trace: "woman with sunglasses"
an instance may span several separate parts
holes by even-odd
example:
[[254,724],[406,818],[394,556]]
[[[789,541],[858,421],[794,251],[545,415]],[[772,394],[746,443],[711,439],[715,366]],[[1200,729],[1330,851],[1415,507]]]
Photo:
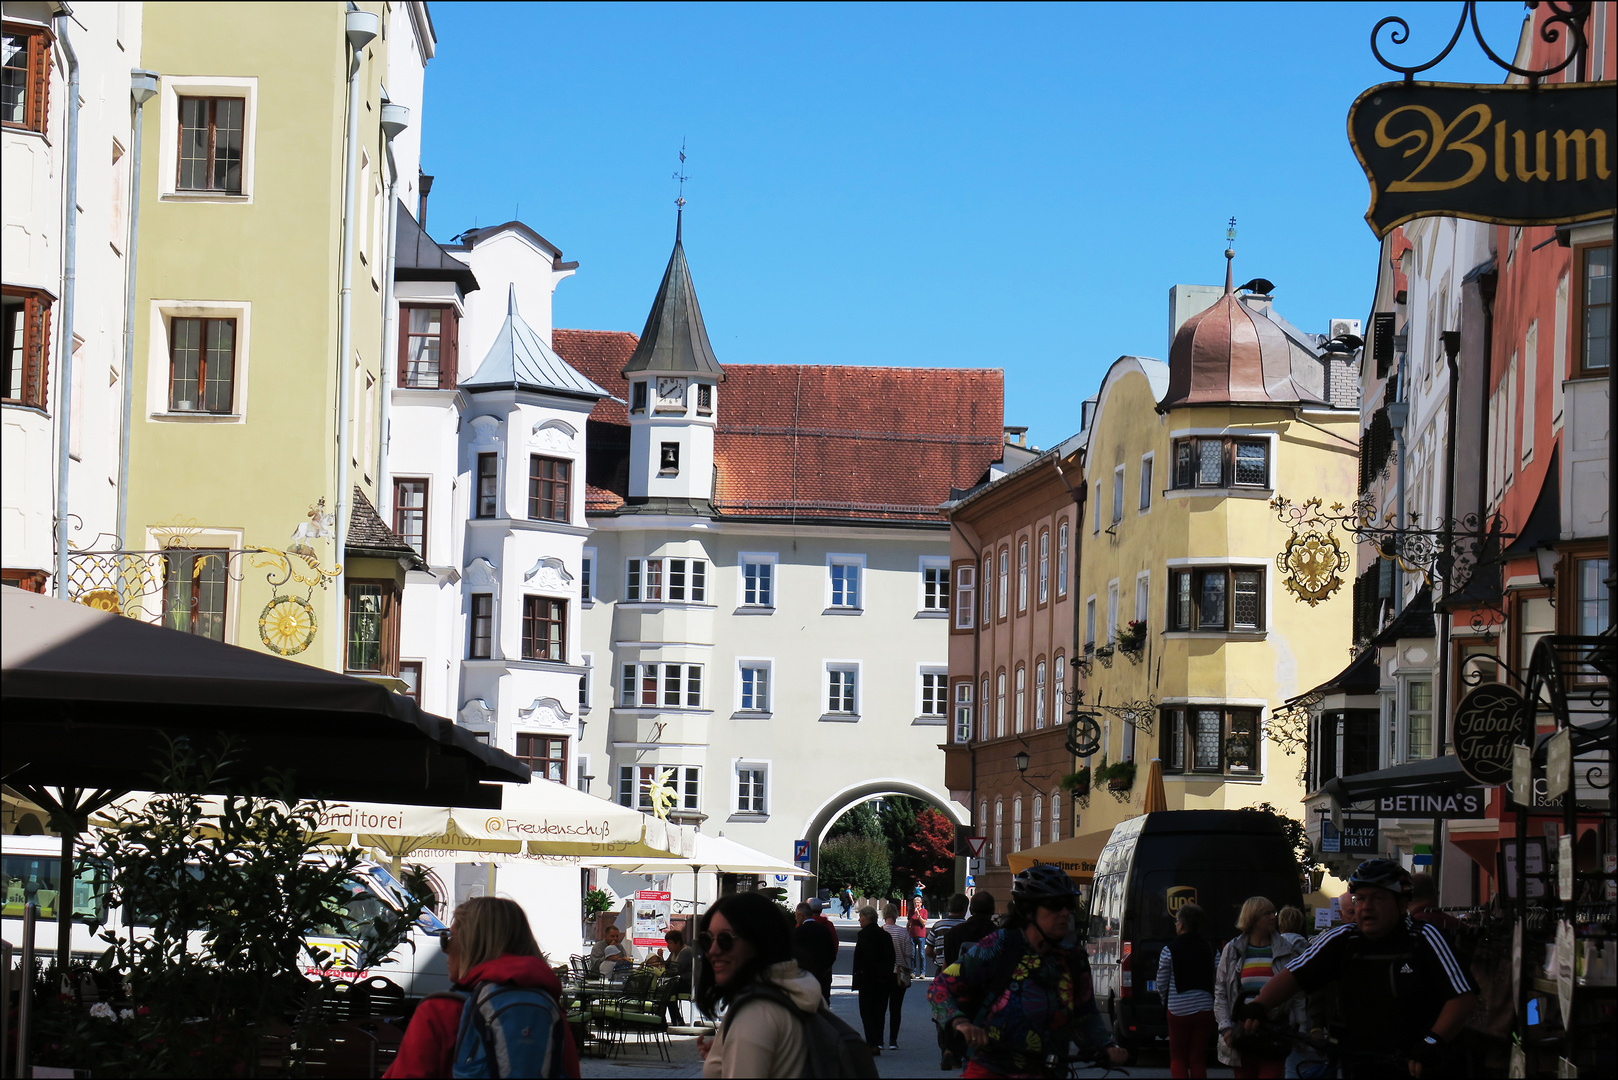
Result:
[[[542,990],[560,1010],[561,985],[535,941],[522,907],[507,898],[477,897],[462,902],[455,910],[451,930],[441,933],[450,979],[459,993],[431,995],[422,1001],[412,1016],[393,1063],[384,1075],[388,1078],[451,1077],[466,999],[480,984],[495,983]],[[556,1024],[554,1031],[561,1044],[559,1055],[553,1044],[541,1054],[554,1065],[545,1075],[580,1077],[580,1068],[576,1050],[565,1022]]]
[[1068,876],[1057,867],[1037,864],[1013,878],[1011,906],[1002,929],[989,933],[936,976],[929,993],[935,1021],[964,1046],[965,1078],[1044,1077],[1048,1055],[1065,1055],[1076,1030],[1086,1053],[1099,1054],[1114,1066],[1125,1063],[1128,1053],[1113,1044],[1110,1031],[1095,1005],[1087,957],[1073,936],[1077,899]]
[[700,918],[697,937],[697,962],[704,966],[697,978],[696,1003],[705,1015],[715,1017],[723,1004],[727,1011],[711,1043],[705,1038],[699,1040],[699,1051],[705,1057],[704,1077],[794,1077],[803,1075],[809,1059],[799,1013],[816,1014],[822,1007],[821,985],[812,974],[802,971],[793,956],[790,918],[770,900],[759,893],[736,893],[719,898]]

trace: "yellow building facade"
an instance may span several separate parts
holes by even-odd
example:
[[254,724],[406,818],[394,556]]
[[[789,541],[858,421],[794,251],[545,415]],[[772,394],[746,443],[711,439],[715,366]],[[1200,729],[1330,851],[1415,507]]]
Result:
[[[1084,452],[1087,503],[1079,553],[1079,658],[1074,670],[1082,705],[1101,730],[1098,751],[1074,762],[1079,776],[1075,835],[1100,844],[1118,822],[1142,813],[1151,761],[1162,762],[1167,809],[1237,809],[1267,802],[1292,816],[1301,816],[1303,742],[1291,734],[1285,701],[1332,676],[1348,659],[1337,643],[1349,640],[1352,598],[1345,588],[1312,605],[1297,600],[1276,560],[1291,535],[1270,503],[1278,495],[1350,500],[1356,484],[1358,410],[1330,400],[1331,364],[1268,318],[1268,297],[1239,297],[1227,284],[1226,296],[1179,329],[1169,362],[1121,357],[1109,371],[1089,413]],[[1349,584],[1353,568],[1345,561],[1333,575]]]
[[[143,106],[143,160],[130,396],[127,496],[121,548],[132,555],[116,563],[119,581],[107,581],[109,560],[77,559],[77,593],[123,591],[125,610],[182,629],[332,669],[386,676],[407,549],[390,552],[389,532],[375,516],[388,356],[389,133],[382,124],[389,38],[411,29],[393,4],[312,3],[298,6],[145,4],[142,66],[158,75],[158,92]],[[345,650],[345,621],[351,601],[369,614],[356,649]],[[357,107],[350,125],[351,64]],[[352,274],[344,288],[345,247]]]

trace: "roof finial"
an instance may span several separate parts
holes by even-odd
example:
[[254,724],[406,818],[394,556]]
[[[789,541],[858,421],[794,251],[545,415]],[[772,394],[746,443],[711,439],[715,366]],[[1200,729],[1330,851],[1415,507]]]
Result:
[[1234,245],[1237,234],[1236,219],[1233,215],[1229,220],[1227,230],[1227,248],[1224,253],[1227,260],[1227,270],[1225,288],[1225,294],[1230,295],[1234,293],[1233,278],[1233,271]]
[[517,300],[515,290],[515,282],[509,284],[508,293],[508,316],[513,317],[517,316]]
[[680,243],[683,220],[683,208],[686,204],[683,194],[683,186],[688,177],[684,170],[686,159],[686,140],[682,136],[682,145],[679,152],[680,167],[674,174],[673,178],[679,180],[679,189],[675,203],[677,210],[677,225],[676,242]]

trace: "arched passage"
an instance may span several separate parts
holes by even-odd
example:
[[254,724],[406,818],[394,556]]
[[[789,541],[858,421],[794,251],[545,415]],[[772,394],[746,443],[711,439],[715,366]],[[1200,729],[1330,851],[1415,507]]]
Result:
[[943,795],[909,781],[890,778],[870,780],[844,789],[830,796],[811,817],[802,835],[809,840],[810,869],[818,875],[805,880],[806,896],[818,888],[819,847],[825,834],[841,815],[859,803],[884,795],[903,795],[923,801],[944,814],[959,828],[970,824],[968,815]]

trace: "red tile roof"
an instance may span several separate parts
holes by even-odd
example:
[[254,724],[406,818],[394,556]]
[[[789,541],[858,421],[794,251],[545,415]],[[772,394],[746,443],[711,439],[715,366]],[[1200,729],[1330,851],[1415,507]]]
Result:
[[[1004,379],[1000,369],[730,364],[718,389],[715,457],[719,475],[714,505],[725,516],[781,518],[806,517],[899,520],[940,519],[934,508],[949,497],[951,487],[970,487],[1002,455]],[[600,514],[623,505],[627,491],[628,420],[624,402],[605,399],[592,412],[588,434],[587,510]],[[618,398],[628,398],[628,382],[619,374],[638,341],[627,332],[556,329],[552,335],[555,352]]]

